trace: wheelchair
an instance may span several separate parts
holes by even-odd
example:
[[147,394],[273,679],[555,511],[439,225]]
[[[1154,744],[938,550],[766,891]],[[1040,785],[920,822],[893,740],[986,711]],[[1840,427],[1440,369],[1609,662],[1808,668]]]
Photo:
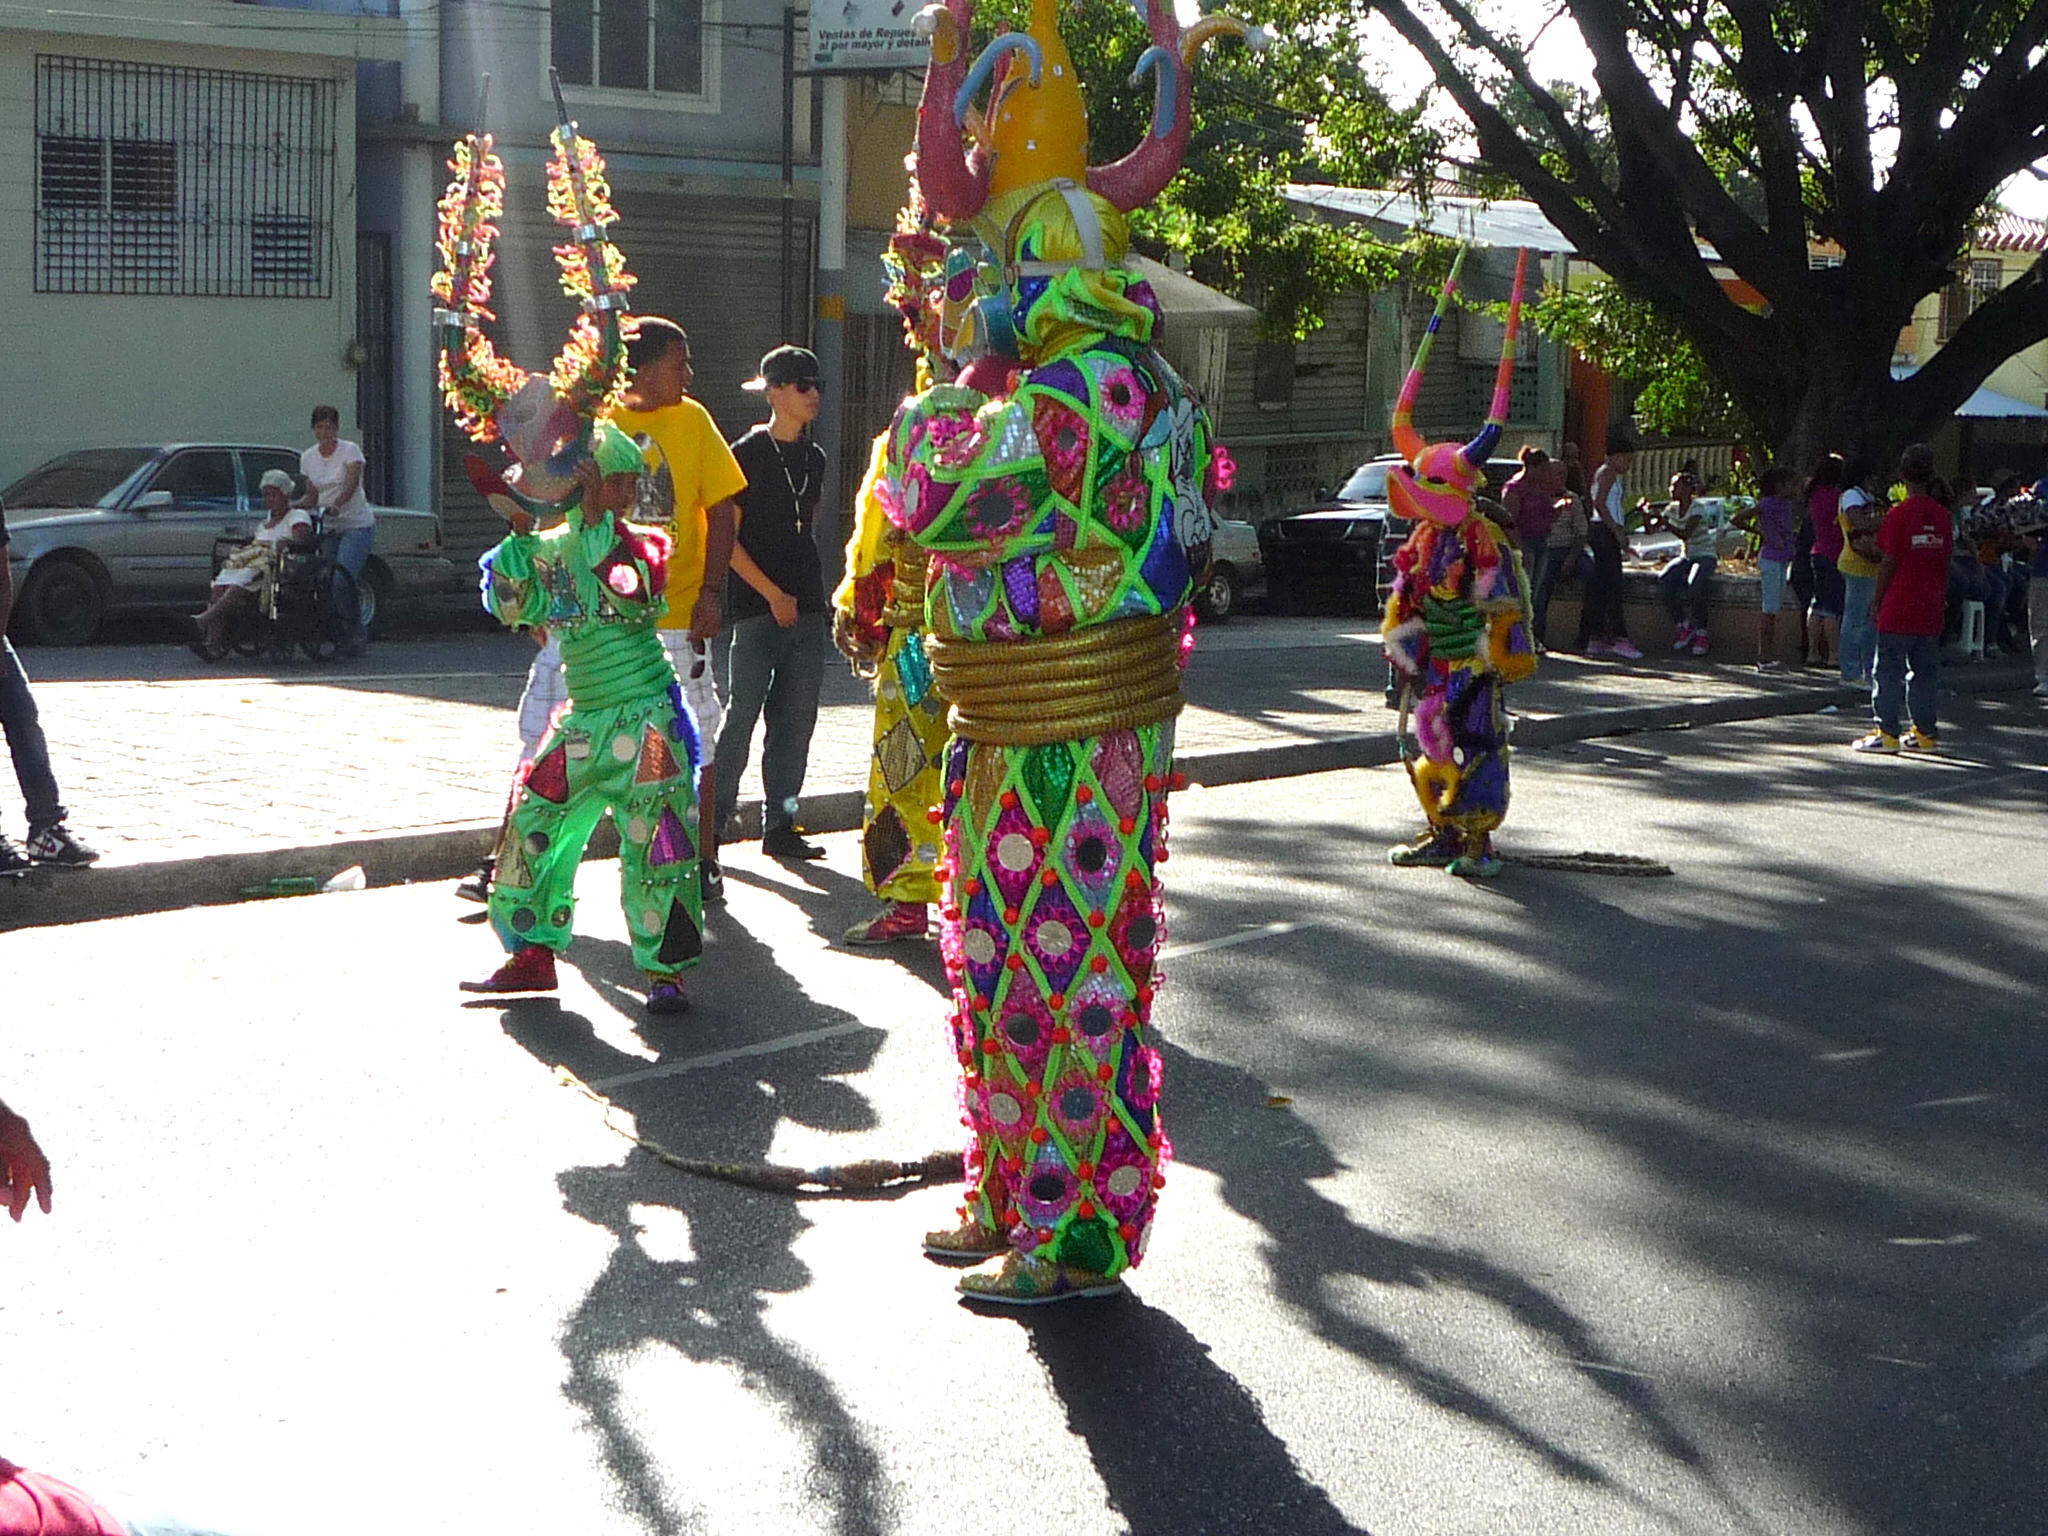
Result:
[[[320,532],[316,520],[316,542],[310,551],[281,546],[276,550],[266,599],[238,610],[229,626],[227,642],[230,651],[240,656],[285,661],[298,650],[314,661],[334,660],[349,642],[357,603],[355,579],[336,559],[340,535]],[[213,570],[216,575],[227,557],[250,541],[221,539],[213,547]]]

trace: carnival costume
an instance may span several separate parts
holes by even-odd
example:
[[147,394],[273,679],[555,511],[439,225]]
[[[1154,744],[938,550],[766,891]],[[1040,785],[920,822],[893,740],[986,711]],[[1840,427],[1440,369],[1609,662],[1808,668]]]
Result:
[[[603,477],[645,473],[640,449],[607,420],[628,381],[621,322],[631,278],[605,231],[615,220],[598,155],[563,112],[549,169],[549,208],[573,236],[555,251],[564,290],[583,308],[551,375],[534,377],[496,355],[485,333],[494,219],[502,208],[503,170],[487,135],[471,134],[455,148],[452,181],[441,203],[441,375],[445,398],[460,423],[477,442],[501,441],[516,460],[492,500],[511,515],[515,531],[480,559],[484,606],[509,627],[545,630],[560,645],[569,699],[521,777],[496,859],[489,904],[492,926],[512,958],[494,976],[465,990],[503,992],[553,989],[553,958],[570,944],[575,878],[588,837],[608,810],[619,832],[622,905],[636,961],[649,976],[649,1011],[673,1012],[685,1005],[677,976],[701,956],[701,907],[695,839],[701,742],[655,625],[664,612],[669,536],[583,501],[576,468],[588,458]],[[542,533],[523,531],[526,513],[565,508],[564,521]]]
[[[869,944],[926,936],[929,904],[938,901],[938,833],[933,823],[942,800],[944,755],[951,734],[943,700],[934,685],[924,630],[928,551],[888,520],[883,492],[889,433],[878,435],[855,504],[844,577],[833,594],[835,644],[859,667],[871,667],[876,716],[861,841],[864,883],[888,905],[881,915],[854,925],[844,936],[848,943]],[[903,317],[906,343],[917,357],[920,390],[930,385],[934,373],[951,373],[942,334],[949,262],[968,277],[963,297],[972,289],[972,257],[950,251],[914,183],[885,256],[891,304]]]
[[1481,433],[1470,444],[1425,444],[1413,426],[1413,411],[1430,351],[1455,287],[1464,252],[1460,250],[1395,406],[1392,425],[1394,447],[1405,461],[1388,475],[1388,499],[1393,513],[1416,526],[1394,558],[1395,577],[1383,621],[1383,650],[1402,687],[1402,756],[1429,826],[1420,840],[1389,851],[1393,864],[1445,867],[1455,875],[1487,879],[1502,869],[1491,842],[1509,804],[1509,754],[1504,686],[1535,671],[1528,586],[1518,554],[1501,528],[1473,505],[1486,462],[1506,423],[1527,261],[1526,250],[1519,255],[1491,409]]
[[[893,425],[881,491],[890,520],[932,553],[927,608],[932,668],[957,737],[946,759],[943,942],[970,1143],[962,1227],[926,1239],[937,1257],[1007,1256],[999,1271],[968,1274],[960,1288],[971,1297],[1016,1305],[1104,1292],[1143,1255],[1168,1147],[1159,1111],[1161,1058],[1147,1037],[1164,924],[1154,866],[1162,860],[1190,594],[1209,557],[1208,425],[1196,400],[1152,346],[1159,310],[1147,285],[1126,267],[1126,211],[1158,194],[1185,152],[1192,57],[1213,21],[1181,36],[1169,2],[1150,9],[1156,128],[1125,162],[1089,170],[1082,99],[1049,0],[1034,0],[1029,33],[1003,36],[968,70],[969,0],[926,11],[934,35],[917,136],[917,177],[934,212],[960,225],[976,219],[1002,281],[981,312],[995,350],[1020,360],[1023,373],[994,399],[963,383],[941,384],[905,402]],[[961,133],[974,93],[1001,57],[1009,62],[985,116],[989,142],[967,154]]]

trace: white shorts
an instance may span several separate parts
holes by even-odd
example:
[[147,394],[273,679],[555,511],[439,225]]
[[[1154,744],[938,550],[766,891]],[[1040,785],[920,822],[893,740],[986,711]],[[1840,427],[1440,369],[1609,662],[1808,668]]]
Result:
[[559,642],[551,635],[531,661],[518,709],[518,729],[521,741],[520,765],[531,762],[538,752],[554,714],[568,699]]
[[707,764],[714,757],[718,738],[724,721],[724,709],[716,684],[709,643],[693,640],[687,631],[663,629],[660,635],[682,687],[685,700],[695,718]]

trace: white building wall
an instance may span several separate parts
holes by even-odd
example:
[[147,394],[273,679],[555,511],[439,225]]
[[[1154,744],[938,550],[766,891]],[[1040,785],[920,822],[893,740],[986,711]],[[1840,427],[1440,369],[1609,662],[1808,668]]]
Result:
[[[345,437],[354,429],[355,380],[344,355],[353,337],[355,310],[355,65],[353,59],[10,29],[0,30],[0,486],[53,454],[96,444],[218,439],[293,444],[311,441],[307,418],[316,402],[339,407]],[[334,278],[330,297],[294,299],[39,293],[35,291],[35,61],[39,53],[332,79],[337,139],[330,230]]]

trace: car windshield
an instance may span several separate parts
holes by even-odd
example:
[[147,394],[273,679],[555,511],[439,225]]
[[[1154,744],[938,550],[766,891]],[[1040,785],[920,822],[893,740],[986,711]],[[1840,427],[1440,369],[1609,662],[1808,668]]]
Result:
[[1386,484],[1388,474],[1393,465],[1385,462],[1373,462],[1359,466],[1338,492],[1338,499],[1349,501],[1383,501],[1387,499]]
[[0,492],[0,501],[10,508],[99,506],[157,453],[153,448],[109,448],[79,451],[56,458],[38,467]]

